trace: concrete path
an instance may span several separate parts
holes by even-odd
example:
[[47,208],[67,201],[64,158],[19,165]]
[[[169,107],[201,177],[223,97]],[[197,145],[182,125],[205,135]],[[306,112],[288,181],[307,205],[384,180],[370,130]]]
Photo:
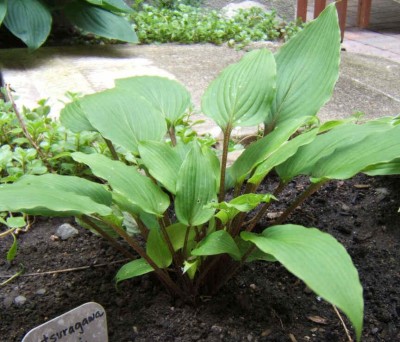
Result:
[[[10,83],[19,98],[18,105],[33,106],[40,98],[49,98],[49,103],[52,107],[52,115],[57,116],[63,105],[60,101],[67,90],[87,94],[112,87],[114,79],[136,75],[160,75],[178,79],[191,91],[196,108],[200,109],[200,98],[206,87],[224,67],[238,60],[245,52],[231,49],[223,46],[205,45],[178,45],[166,44],[162,45],[134,46],[124,45],[85,47],[55,48],[43,48],[33,53],[28,53],[26,49],[0,50],[0,61],[4,82]],[[400,64],[383,58],[342,52],[341,75],[332,99],[322,110],[319,116],[324,120],[345,117],[357,111],[365,112],[367,118],[398,114],[400,113]]]

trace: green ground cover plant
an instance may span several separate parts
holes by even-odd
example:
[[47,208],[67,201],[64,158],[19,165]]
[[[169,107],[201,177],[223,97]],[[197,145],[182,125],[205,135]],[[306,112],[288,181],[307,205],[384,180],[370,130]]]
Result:
[[54,14],[62,14],[57,17],[65,19],[71,24],[76,26],[86,32],[92,33],[105,38],[114,39],[133,43],[137,42],[137,37],[129,22],[122,16],[132,12],[132,9],[122,0],[69,0],[59,1],[49,0],[45,1],[37,0],[0,0],[0,25],[4,25],[12,34],[20,39],[31,49],[37,49],[44,43],[49,35],[52,28]]
[[[284,223],[293,211],[327,181],[348,179],[361,172],[378,175],[400,172],[395,166],[400,157],[399,119],[389,117],[358,124],[350,120],[338,120],[320,124],[315,114],[331,96],[339,74],[340,34],[335,4],[327,7],[320,16],[274,54],[265,49],[251,51],[238,62],[226,68],[209,86],[202,98],[202,111],[220,127],[224,134],[222,151],[217,151],[206,141],[176,133],[190,106],[190,94],[180,83],[162,77],[144,76],[117,80],[114,88],[78,99],[66,105],[61,114],[61,123],[74,132],[96,132],[109,142],[110,154],[75,152],[70,154],[76,162],[88,166],[99,181],[92,181],[79,177],[54,174],[26,175],[14,183],[0,185],[0,211],[22,212],[28,215],[59,216],[75,216],[82,225],[100,234],[131,260],[120,269],[115,277],[118,283],[153,271],[171,294],[193,304],[202,295],[215,295],[244,263],[260,260],[280,263],[318,295],[343,311],[352,323],[358,341],[361,336],[363,321],[363,292],[357,271],[344,247],[333,237],[316,228]],[[285,201],[279,195],[293,178],[306,175],[310,177],[310,186],[268,227],[258,227],[257,223],[264,215],[273,201]],[[238,126],[255,126],[264,124],[264,136],[249,145],[231,167],[226,167],[231,131]],[[272,193],[258,193],[260,182],[268,182],[268,176],[274,170],[281,182]],[[131,152],[129,160],[113,152],[120,149]],[[122,237],[135,253],[119,244],[117,237]],[[128,228],[127,219],[136,225]]]
[[176,42],[188,44],[193,43],[206,43],[221,44],[227,42],[229,46],[233,47],[240,48],[248,44],[252,41],[267,41],[276,40],[282,38],[287,40],[301,29],[300,23],[291,22],[287,24],[283,24],[278,21],[275,12],[268,13],[257,7],[251,8],[247,10],[242,10],[232,18],[226,17],[221,11],[211,10],[181,4],[176,7],[171,8],[151,6],[144,4],[141,10],[131,14],[131,18],[135,24],[135,28],[141,43],[157,43]]

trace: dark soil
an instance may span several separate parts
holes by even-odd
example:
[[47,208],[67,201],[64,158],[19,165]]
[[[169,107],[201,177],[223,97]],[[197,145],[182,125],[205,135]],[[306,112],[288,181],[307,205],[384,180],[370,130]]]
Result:
[[[53,241],[52,236],[60,223],[67,221],[74,224],[73,219],[37,219],[36,223],[29,232],[19,236],[19,253],[11,266],[3,259],[0,263],[0,276],[3,281],[23,267],[26,273],[0,288],[0,341],[20,341],[29,330],[46,321],[89,301],[96,301],[106,309],[110,341],[122,342],[127,341],[347,341],[344,330],[332,307],[307,289],[305,285],[277,264],[257,263],[247,264],[214,298],[204,298],[198,307],[192,307],[171,298],[150,275],[122,283],[117,290],[112,279],[122,263],[123,257],[116,252],[98,237],[80,227],[78,236],[66,241]],[[329,183],[290,217],[290,222],[317,227],[332,234],[345,245],[359,271],[364,290],[365,310],[363,341],[400,341],[400,234],[398,209],[400,205],[400,179],[395,177],[369,178],[362,175],[350,181]],[[281,204],[305,187],[304,181],[291,182],[289,191],[282,196]],[[0,249],[0,255],[4,257],[10,241],[2,239]],[[83,267],[89,268],[60,273],[42,274],[43,272]],[[17,306],[13,299],[21,294],[28,299],[23,305]],[[279,206],[271,210],[280,211]]]

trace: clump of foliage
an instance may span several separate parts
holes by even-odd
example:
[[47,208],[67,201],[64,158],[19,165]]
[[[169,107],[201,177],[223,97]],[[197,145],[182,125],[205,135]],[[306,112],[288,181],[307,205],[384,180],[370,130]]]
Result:
[[[46,100],[39,100],[37,108],[31,109],[24,107],[21,114],[14,105],[12,100],[8,102],[0,99],[0,183],[14,182],[24,175],[39,175],[56,171],[58,174],[84,176],[90,177],[90,171],[85,167],[74,162],[70,155],[72,152],[99,153],[109,153],[106,144],[99,134],[93,132],[86,132],[74,133],[62,126],[59,121],[50,118],[50,107],[46,105]],[[72,98],[77,97],[72,93]]]
[[67,0],[61,1],[49,0],[45,1],[37,0],[0,0],[0,25],[4,24],[7,29],[26,44],[30,49],[37,49],[45,42],[51,31],[53,18],[53,14],[62,14],[58,17],[65,18],[71,24],[83,30],[83,31],[92,33],[102,37],[135,43],[137,39],[136,35],[130,23],[122,16],[131,13],[132,9],[122,0]]
[[[255,50],[245,55],[241,61],[228,67],[209,86],[202,98],[202,112],[214,120],[224,133],[222,155],[220,159],[215,148],[195,138],[185,139],[175,132],[190,105],[190,94],[180,83],[162,77],[144,76],[117,80],[114,88],[78,99],[68,104],[61,113],[61,122],[74,132],[90,131],[99,133],[108,141],[111,150],[116,146],[132,153],[129,163],[115,154],[110,157],[97,153],[73,152],[72,159],[89,167],[101,182],[94,182],[78,177],[53,174],[24,176],[14,183],[0,186],[0,210],[47,216],[74,216],[85,226],[100,234],[132,260],[122,267],[116,275],[117,283],[152,271],[172,294],[192,303],[202,294],[215,294],[244,263],[255,261],[279,262],[317,294],[343,311],[349,318],[360,341],[363,322],[363,304],[362,288],[357,271],[344,247],[333,237],[315,228],[284,223],[293,211],[327,181],[348,179],[360,172],[371,174],[400,173],[400,168],[395,164],[400,158],[400,119],[384,118],[360,124],[345,120],[333,121],[321,125],[316,118],[317,112],[330,97],[339,74],[340,34],[336,10],[333,3],[314,21],[287,43],[274,55],[266,49]],[[254,232],[257,223],[267,211],[272,201],[285,201],[279,195],[291,180],[305,174],[311,178],[310,186],[274,221]],[[226,167],[231,131],[238,126],[254,126],[264,123],[264,136],[249,145],[231,167]],[[273,193],[257,193],[257,188],[273,169],[279,177],[280,183]],[[122,237],[136,254],[119,244],[116,236]],[[136,223],[136,231],[127,229],[126,218]],[[233,196],[225,196],[231,187]]]
[[229,18],[219,11],[203,9],[189,6],[181,5],[175,8],[160,8],[147,5],[143,5],[143,9],[131,15],[136,27],[137,34],[141,43],[164,43],[168,42],[191,43],[207,43],[221,44],[227,42],[231,46],[242,47],[248,44],[252,41],[258,41],[275,40],[279,38],[283,38],[287,40],[299,31],[300,27],[294,23],[283,25],[278,22],[275,12],[268,13],[257,7],[239,11],[233,18]]

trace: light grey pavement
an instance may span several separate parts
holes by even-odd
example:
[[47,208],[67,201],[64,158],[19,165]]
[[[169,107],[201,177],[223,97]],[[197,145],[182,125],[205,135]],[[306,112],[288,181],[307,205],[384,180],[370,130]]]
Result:
[[[225,46],[203,45],[146,45],[140,46],[124,45],[58,48],[43,48],[31,54],[24,49],[0,50],[0,65],[4,81],[11,84],[19,98],[19,105],[33,106],[40,98],[48,98],[55,117],[63,106],[60,101],[67,90],[86,94],[112,87],[114,79],[136,75],[160,75],[175,78],[183,83],[191,92],[195,106],[199,110],[201,96],[207,86],[224,67],[240,59],[245,51],[236,51]],[[367,118],[398,114],[400,110],[400,64],[384,58],[355,54],[344,51],[342,55],[341,74],[332,100],[321,110],[320,117],[324,120],[345,117],[357,111],[365,112]]]

